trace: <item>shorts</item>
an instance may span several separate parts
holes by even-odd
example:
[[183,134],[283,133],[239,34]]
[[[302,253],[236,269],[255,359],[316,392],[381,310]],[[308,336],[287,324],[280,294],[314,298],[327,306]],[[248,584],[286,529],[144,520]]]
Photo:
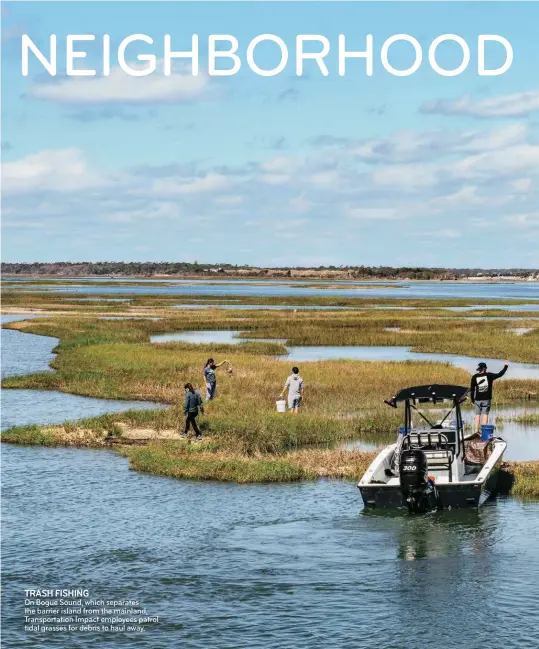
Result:
[[295,397],[288,400],[288,406],[290,410],[295,409],[300,407],[301,403],[301,397],[299,397],[301,396]]
[[474,404],[474,410],[476,415],[484,414],[488,414],[490,411],[491,405],[491,401],[489,400],[476,400]]

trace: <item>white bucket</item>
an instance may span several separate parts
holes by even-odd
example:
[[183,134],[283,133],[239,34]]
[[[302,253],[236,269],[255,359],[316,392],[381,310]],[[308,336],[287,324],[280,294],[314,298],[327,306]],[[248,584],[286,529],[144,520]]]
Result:
[[286,401],[284,400],[280,400],[276,401],[277,412],[286,412]]

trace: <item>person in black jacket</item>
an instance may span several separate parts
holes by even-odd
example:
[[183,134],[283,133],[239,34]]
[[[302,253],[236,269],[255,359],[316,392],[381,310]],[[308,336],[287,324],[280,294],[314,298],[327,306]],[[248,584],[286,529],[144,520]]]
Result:
[[474,428],[476,432],[480,432],[480,426],[488,424],[489,414],[491,406],[493,381],[505,375],[510,363],[506,360],[503,369],[497,373],[487,372],[487,366],[485,362],[479,362],[477,369],[477,373],[472,376],[471,383],[471,400],[475,407],[475,411]]
[[196,419],[199,413],[199,407],[201,413],[204,414],[204,408],[202,398],[199,392],[195,391],[191,383],[186,383],[184,387],[185,389],[185,394],[184,413],[186,417],[185,424],[184,434],[188,435],[191,426],[191,424],[194,430],[196,439],[201,439],[202,436],[197,424]]

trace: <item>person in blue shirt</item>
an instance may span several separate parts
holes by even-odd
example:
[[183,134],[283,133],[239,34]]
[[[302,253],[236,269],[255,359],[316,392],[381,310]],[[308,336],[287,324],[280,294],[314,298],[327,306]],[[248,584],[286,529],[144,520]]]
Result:
[[202,436],[197,424],[196,419],[199,413],[199,409],[202,414],[204,414],[204,407],[200,393],[194,389],[191,383],[186,383],[184,387],[185,391],[184,413],[186,417],[184,433],[187,437],[192,426],[194,430],[196,439],[201,439]]
[[228,364],[228,373],[232,375],[232,367],[230,361],[225,360],[218,364],[216,364],[213,358],[209,358],[203,370],[203,375],[206,387],[206,400],[207,402],[211,400],[215,397],[216,389],[216,374],[215,370],[225,364]]

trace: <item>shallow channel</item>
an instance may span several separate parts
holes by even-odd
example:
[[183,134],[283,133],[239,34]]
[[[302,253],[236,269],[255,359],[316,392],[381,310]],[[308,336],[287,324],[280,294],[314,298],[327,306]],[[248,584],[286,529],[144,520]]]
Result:
[[[503,360],[497,359],[473,358],[459,355],[416,352],[405,346],[289,346],[287,355],[277,357],[281,360],[303,362],[329,360],[353,360],[401,362],[406,361],[432,361],[452,364],[471,372],[475,371],[478,360],[485,360],[491,369],[503,367]],[[257,338],[239,337],[244,332],[238,331],[223,330],[223,331],[186,331],[152,335],[150,339],[152,343],[175,342],[173,341],[204,344],[235,344],[262,340]],[[507,376],[517,379],[539,379],[539,364],[523,363],[515,363],[510,364],[510,369]]]
[[[2,430],[15,426],[33,424],[53,424],[101,415],[110,412],[121,412],[133,410],[165,408],[165,405],[145,401],[100,399],[69,394],[59,391],[15,389],[1,389],[1,403],[2,409],[1,426]],[[56,338],[25,333],[1,328],[2,356],[2,377],[12,376],[45,371],[52,371],[49,364],[55,357],[51,350],[59,343]],[[27,319],[32,316],[25,315],[11,316],[2,315],[0,322],[4,323]]]

